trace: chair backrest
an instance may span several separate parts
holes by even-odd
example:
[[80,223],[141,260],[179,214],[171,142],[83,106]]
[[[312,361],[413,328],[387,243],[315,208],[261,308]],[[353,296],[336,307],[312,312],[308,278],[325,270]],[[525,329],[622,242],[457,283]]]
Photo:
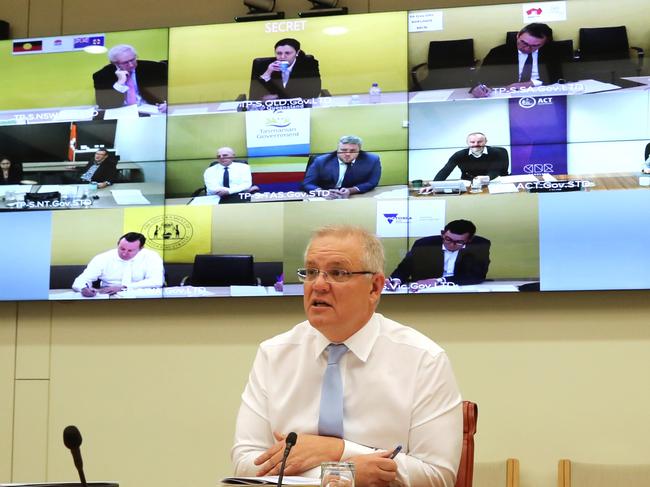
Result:
[[473,478],[474,456],[474,435],[477,429],[478,407],[475,403],[468,401],[463,401],[463,431],[462,452],[455,487],[471,487]]
[[9,22],[2,20],[0,20],[0,40],[5,40],[10,38],[10,26]]
[[194,286],[220,286],[243,285],[256,285],[254,270],[253,255],[216,255],[208,254],[206,255],[196,255],[195,258],[190,283]]
[[579,43],[581,58],[583,60],[593,60],[597,61],[617,59],[629,59],[630,55],[628,38],[625,26],[617,26],[615,27],[585,28],[579,28]]
[[477,462],[475,466],[473,479],[478,487],[519,487],[519,460],[514,458],[509,458],[505,461],[483,462]]
[[429,43],[428,60],[427,64],[429,69],[435,69],[461,67],[469,67],[475,64],[473,39],[459,39],[453,40],[432,41]]
[[649,142],[646,146],[644,154],[644,160],[647,160],[650,155],[650,144]]
[[632,465],[595,464],[575,462],[567,459],[563,459],[558,462],[558,487],[605,487],[614,486],[637,487],[646,487],[650,485],[650,464]]

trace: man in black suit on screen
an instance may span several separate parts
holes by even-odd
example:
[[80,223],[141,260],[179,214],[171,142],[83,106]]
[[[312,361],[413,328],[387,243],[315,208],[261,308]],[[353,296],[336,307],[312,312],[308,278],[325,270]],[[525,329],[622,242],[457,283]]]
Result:
[[264,100],[299,98],[307,99],[319,97],[321,89],[321,82],[318,61],[311,55],[305,54],[300,48],[300,42],[291,38],[278,40],[275,45],[275,58],[258,58],[254,60],[252,69],[250,89],[250,100]]
[[471,221],[461,219],[449,222],[444,228],[440,236],[425,237],[417,240],[411,249],[390,276],[391,285],[388,289],[397,289],[400,284],[407,283],[413,283],[424,284],[433,286],[446,283],[453,283],[459,285],[466,285],[479,284],[485,280],[490,262],[489,253],[491,244],[488,239],[475,235],[476,227]]
[[110,63],[93,74],[93,79],[97,104],[100,109],[108,109],[131,105],[136,105],[140,106],[144,104],[155,106],[159,113],[165,113],[167,109],[167,64],[163,62],[145,61],[138,60],[137,53],[133,47],[122,43],[110,49],[108,55]]
[[543,85],[556,83],[563,78],[562,73],[561,56],[553,41],[553,31],[548,25],[541,23],[532,23],[521,29],[517,34],[514,42],[507,43],[493,48],[484,59],[478,74],[479,84],[475,85],[469,92],[476,98],[488,97],[493,87],[505,87],[510,90],[535,87]]

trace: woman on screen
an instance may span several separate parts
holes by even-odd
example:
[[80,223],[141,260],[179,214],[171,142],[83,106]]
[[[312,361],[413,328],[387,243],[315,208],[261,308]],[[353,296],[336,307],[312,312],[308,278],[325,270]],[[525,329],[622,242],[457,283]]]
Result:
[[22,163],[12,163],[8,158],[0,156],[0,184],[19,184],[22,179],[23,173]]
[[257,58],[253,60],[249,100],[264,100],[299,98],[307,99],[319,97],[321,89],[321,82],[318,61],[311,55],[306,54],[301,50],[299,41],[291,38],[284,38],[275,43],[275,57]]

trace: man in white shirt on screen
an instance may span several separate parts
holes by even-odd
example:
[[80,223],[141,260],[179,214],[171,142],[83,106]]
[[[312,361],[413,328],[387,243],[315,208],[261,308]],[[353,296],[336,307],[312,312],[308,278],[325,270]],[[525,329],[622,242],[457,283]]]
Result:
[[243,162],[235,161],[235,153],[233,149],[229,147],[222,147],[218,149],[216,159],[204,172],[204,179],[207,195],[216,195],[220,196],[220,203],[233,203],[250,201],[245,193],[250,193],[252,189],[252,177],[250,167],[247,163]]
[[[418,487],[424,485],[453,487],[459,463],[462,443],[462,407],[460,394],[448,359],[443,349],[421,333],[375,313],[384,284],[384,258],[382,245],[378,238],[361,228],[338,226],[317,230],[306,249],[305,268],[297,272],[304,285],[304,308],[308,319],[289,331],[263,342],[260,346],[240,405],[232,454],[236,476],[277,475],[285,447],[284,439],[289,432],[297,432],[297,441],[288,458],[285,474],[318,477],[320,463],[328,461],[350,461],[356,464],[356,486],[388,486],[391,482]],[[392,460],[391,453],[398,444],[404,448]]]
[[[100,254],[94,257],[83,272],[73,282],[72,288],[86,297],[92,297],[99,293],[112,295],[120,291],[147,288],[162,288],[164,280],[164,270],[162,258],[157,252],[143,248],[146,240],[143,234],[135,232],[129,232],[118,239],[117,248]],[[100,289],[94,289],[91,284],[96,280],[100,280]]]

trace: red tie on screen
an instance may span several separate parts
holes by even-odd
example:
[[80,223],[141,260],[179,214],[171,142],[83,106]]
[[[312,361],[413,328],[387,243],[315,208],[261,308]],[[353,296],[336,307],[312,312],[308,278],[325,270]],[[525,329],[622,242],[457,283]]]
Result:
[[126,105],[132,105],[137,104],[136,86],[135,81],[133,77],[133,72],[129,73],[126,85],[128,87],[128,91],[126,93]]

